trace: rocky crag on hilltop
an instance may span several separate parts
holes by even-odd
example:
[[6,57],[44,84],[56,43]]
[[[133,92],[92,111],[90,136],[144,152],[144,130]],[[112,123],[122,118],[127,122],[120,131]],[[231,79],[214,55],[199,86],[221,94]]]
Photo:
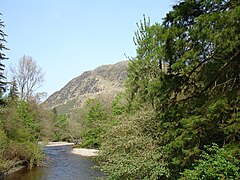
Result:
[[64,86],[61,90],[54,93],[44,102],[45,107],[49,109],[56,108],[60,109],[69,110],[79,107],[81,107],[84,102],[89,98],[94,98],[99,95],[113,96],[124,89],[124,82],[126,78],[127,74],[127,69],[128,61],[122,61],[115,64],[109,65],[105,65],[98,67],[93,70],[84,72],[83,74],[73,79]]

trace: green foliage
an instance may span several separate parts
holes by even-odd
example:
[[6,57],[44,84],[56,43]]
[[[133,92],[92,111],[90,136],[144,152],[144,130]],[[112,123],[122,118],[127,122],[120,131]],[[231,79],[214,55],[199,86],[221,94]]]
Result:
[[37,117],[41,114],[38,114],[38,108],[35,102],[30,102],[20,101],[18,104],[18,113],[21,119],[24,124],[25,127],[29,129],[29,131],[36,137],[34,138],[39,138],[41,126],[40,125],[40,119]]
[[67,115],[58,115],[56,119],[55,126],[61,128],[59,129],[64,128],[67,126],[69,120]]
[[4,174],[6,172],[11,168],[17,163],[22,162],[27,163],[30,168],[34,165],[38,164],[43,158],[43,155],[41,150],[37,143],[37,140],[35,136],[29,128],[27,124],[25,124],[24,120],[19,112],[18,106],[13,106],[15,105],[11,104],[3,108],[1,108],[0,117],[0,160],[1,164],[0,169],[0,174]]
[[135,114],[128,117],[129,118],[121,119],[120,125],[115,126],[108,130],[104,137],[104,141],[101,146],[99,159],[100,161],[100,166],[103,171],[107,173],[109,179],[155,179],[167,177],[169,176],[169,173],[166,162],[164,160],[161,147],[158,146],[155,131],[159,127],[155,119],[154,112],[151,110],[143,109]]
[[67,129],[69,122],[69,117],[66,115],[58,115],[55,117],[54,128],[54,135],[53,139],[54,141],[58,141],[67,140],[68,138]]
[[1,153],[1,156],[4,151],[4,149],[6,149],[8,145],[9,141],[9,140],[5,133],[3,129],[0,129],[0,155]]
[[116,95],[114,99],[112,101],[112,105],[111,110],[112,108],[112,113],[114,116],[121,115],[123,112],[124,114],[125,108],[125,106],[126,102],[124,105],[123,99],[124,101],[124,96],[121,94],[117,94],[119,95]]
[[33,115],[30,108],[29,104],[26,102],[22,101],[19,103],[18,110],[19,115],[26,127],[32,128],[33,124],[34,126],[33,121]]
[[[120,124],[113,129],[107,140],[113,144],[103,142],[103,157],[106,161],[106,169],[112,178],[138,177],[130,167],[139,160],[134,159],[135,155],[130,153],[126,154],[120,152],[125,143],[134,141],[130,137],[132,131],[136,140],[139,134],[147,140],[149,131],[151,130],[151,137],[161,150],[161,157],[159,161],[166,163],[172,179],[177,179],[184,170],[190,168],[192,163],[198,158],[206,145],[217,143],[221,149],[224,145],[236,147],[240,140],[240,120],[239,116],[240,98],[240,64],[239,60],[240,38],[239,26],[240,1],[204,0],[199,1],[185,0],[173,6],[173,10],[166,15],[162,24],[155,24],[151,25],[149,20],[145,18],[138,25],[138,30],[134,41],[137,46],[137,56],[129,61],[128,76],[126,83],[127,117],[139,112],[145,106],[153,108],[156,115],[153,119],[149,120],[149,125],[158,122],[158,127],[151,129],[154,126],[146,126],[147,131],[142,131],[138,128],[129,130],[122,123],[132,126],[122,118],[119,120]],[[221,151],[210,157],[222,163],[220,159]],[[131,145],[128,151],[132,152],[140,147]],[[119,157],[127,157],[132,163],[125,161]],[[106,149],[114,149],[114,152],[108,154]],[[136,123],[140,118],[134,118],[130,121]],[[122,131],[123,126],[127,132]]]
[[166,69],[165,65],[161,62],[161,50],[159,47],[160,42],[159,40],[162,35],[162,28],[158,23],[150,27],[150,21],[145,19],[138,26],[138,31],[136,32],[136,36],[135,43],[138,47],[137,48],[137,57],[133,59],[129,62],[128,71],[128,76],[126,82],[126,91],[127,97],[129,104],[129,110],[133,110],[137,109],[145,102],[149,102],[153,107],[157,99],[161,94],[161,88],[165,85],[161,81],[162,76],[163,76]]
[[16,165],[28,165],[29,168],[31,168],[39,163],[43,158],[43,154],[41,149],[37,143],[40,138],[41,132],[47,117],[45,112],[40,105],[33,101],[26,102],[18,100],[17,95],[17,88],[13,85],[8,96],[5,101],[6,102],[5,106],[0,106],[0,170],[0,175],[3,176],[8,170],[12,168]]
[[199,160],[193,165],[193,169],[186,169],[182,174],[181,180],[182,179],[193,179],[191,180],[200,179],[212,180],[215,179],[239,179],[240,177],[240,163],[239,156],[240,158],[239,149],[233,151],[232,149],[219,148],[217,144],[214,144],[210,147],[206,147],[206,151],[204,151]]
[[28,142],[26,146],[27,149],[30,153],[30,157],[28,159],[29,165],[28,165],[30,169],[35,165],[37,165],[43,160],[44,156],[44,155],[41,148],[38,145],[38,144],[30,142]]
[[87,113],[83,120],[83,124],[84,128],[82,131],[82,136],[83,142],[81,146],[84,147],[90,147],[95,148],[99,147],[101,139],[101,135],[103,134],[105,130],[104,125],[105,127],[106,122],[108,122],[108,115],[106,111],[99,100],[95,99],[88,99],[86,102]]

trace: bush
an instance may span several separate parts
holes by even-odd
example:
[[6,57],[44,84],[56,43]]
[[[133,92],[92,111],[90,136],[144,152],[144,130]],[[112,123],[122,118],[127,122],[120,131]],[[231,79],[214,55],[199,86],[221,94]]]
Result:
[[29,158],[29,166],[30,170],[34,165],[37,165],[43,160],[44,156],[44,155],[41,149],[38,144],[29,142],[28,144],[27,142],[27,148],[30,153],[31,151],[31,154]]
[[7,137],[5,133],[1,128],[0,130],[0,154],[3,150],[4,152],[4,148],[5,150],[8,144],[9,139]]
[[16,106],[8,106],[4,107],[1,107],[0,116],[0,176],[2,175],[17,164],[21,164],[28,165],[30,169],[34,165],[39,163],[43,159],[43,155],[40,148],[37,144],[37,140],[35,135],[28,125],[24,123],[24,120],[18,110]]
[[240,177],[240,157],[239,151],[238,147],[237,149],[234,153],[228,149],[223,148],[219,148],[218,145],[214,144],[210,147],[206,147],[206,151],[201,155],[201,159],[198,160],[196,164],[193,165],[193,169],[186,169],[182,174],[182,180],[187,179],[185,180],[207,179],[205,180],[226,179],[239,179]]
[[157,141],[152,135],[152,130],[157,128],[157,123],[154,119],[153,111],[149,110],[142,110],[133,115],[128,118],[122,120],[118,126],[114,127],[106,134],[104,138],[104,142],[101,147],[100,152],[99,158],[100,162],[100,166],[103,171],[107,173],[109,179],[156,179],[170,176],[166,164],[163,157],[161,148],[158,146]]

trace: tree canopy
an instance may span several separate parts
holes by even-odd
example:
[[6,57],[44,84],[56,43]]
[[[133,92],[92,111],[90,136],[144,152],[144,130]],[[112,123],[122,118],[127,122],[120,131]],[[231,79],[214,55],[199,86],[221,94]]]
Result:
[[24,55],[19,61],[19,64],[17,68],[11,68],[12,76],[13,74],[13,79],[15,80],[20,92],[20,99],[23,100],[29,100],[35,96],[35,94],[34,94],[39,87],[41,86],[44,81],[44,73],[41,67],[38,66],[36,61],[34,61],[32,57]]

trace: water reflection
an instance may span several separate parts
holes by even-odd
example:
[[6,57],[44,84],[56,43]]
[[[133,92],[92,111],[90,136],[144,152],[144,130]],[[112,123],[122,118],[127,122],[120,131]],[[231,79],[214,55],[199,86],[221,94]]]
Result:
[[102,176],[102,174],[99,170],[95,169],[91,169],[95,164],[91,159],[77,155],[72,154],[70,153],[71,147],[67,146],[57,146],[55,147],[46,147],[45,146],[44,151],[48,159],[46,163],[48,167],[38,167],[34,168],[30,171],[25,169],[17,172],[7,177],[7,180],[63,180],[82,180],[95,179]]

